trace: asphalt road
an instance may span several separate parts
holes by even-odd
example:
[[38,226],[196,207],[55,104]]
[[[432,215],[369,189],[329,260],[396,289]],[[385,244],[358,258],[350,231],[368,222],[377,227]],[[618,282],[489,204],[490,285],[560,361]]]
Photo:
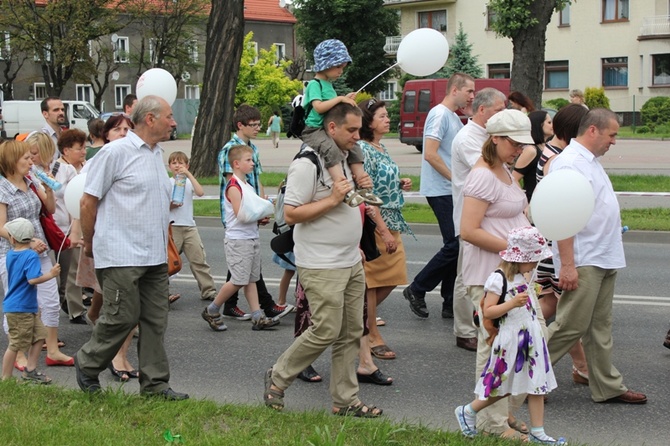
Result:
[[[545,425],[548,433],[584,444],[597,445],[667,445],[670,431],[667,425],[670,401],[667,395],[667,383],[670,378],[670,351],[660,345],[668,329],[670,299],[666,286],[669,274],[663,265],[667,260],[667,245],[662,240],[644,244],[644,235],[625,234],[628,267],[621,271],[617,283],[614,310],[614,361],[631,389],[647,393],[650,403],[636,407],[613,404],[596,404],[592,402],[587,388],[571,383],[569,358],[563,360],[555,367],[559,388],[551,393],[545,416]],[[395,378],[394,386],[382,387],[365,384],[361,386],[361,398],[384,409],[388,417],[394,420],[427,425],[439,429],[458,429],[452,413],[454,407],[472,399],[475,380],[474,372],[475,354],[455,347],[452,320],[440,319],[440,293],[434,292],[427,296],[430,318],[421,321],[411,313],[399,287],[380,308],[380,315],[388,322],[382,332],[389,346],[397,352],[398,358],[392,361],[377,360],[378,367]],[[185,263],[185,269],[172,280],[172,290],[181,293],[182,298],[174,304],[170,313],[166,342],[171,368],[171,384],[176,390],[189,392],[192,397],[212,399],[222,403],[262,404],[263,373],[292,341],[294,315],[288,315],[274,331],[253,332],[248,322],[229,321],[227,332],[212,332],[199,315],[204,305],[198,298],[197,287]],[[418,241],[405,236],[409,277],[413,278],[439,245],[441,240],[433,225],[415,227]],[[224,282],[226,270],[222,239],[223,230],[218,219],[198,219],[198,225],[218,287]],[[287,411],[310,409],[330,410],[327,384],[309,384],[298,381],[287,391]],[[63,315],[60,336],[67,344],[63,351],[72,355],[90,337],[91,327],[69,324]],[[270,292],[276,296],[281,271],[270,259],[270,249],[264,249],[263,270]],[[73,368],[52,368],[46,370],[58,385],[77,388]],[[325,354],[315,362],[316,369],[329,379],[329,355]],[[101,374],[102,385],[118,386],[107,371]],[[268,247],[271,233],[267,228],[261,231],[263,246]],[[135,381],[125,385],[128,392],[138,392],[139,386]],[[529,420],[525,405],[519,414],[522,420]],[[4,335],[0,341],[0,349],[7,348]],[[135,359],[136,351],[133,344],[130,357]],[[243,298],[240,306],[247,308]]]

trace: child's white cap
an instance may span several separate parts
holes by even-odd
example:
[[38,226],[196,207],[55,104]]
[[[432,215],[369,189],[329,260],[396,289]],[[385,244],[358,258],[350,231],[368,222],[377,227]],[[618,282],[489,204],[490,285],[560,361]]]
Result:
[[29,243],[34,236],[34,228],[32,223],[28,220],[24,218],[19,217],[5,224],[4,227],[7,231],[17,242],[22,243]]
[[508,235],[508,244],[507,249],[499,253],[502,259],[509,262],[520,263],[527,263],[536,262],[552,256],[552,252],[549,248],[546,240],[535,227],[529,226],[512,229]]

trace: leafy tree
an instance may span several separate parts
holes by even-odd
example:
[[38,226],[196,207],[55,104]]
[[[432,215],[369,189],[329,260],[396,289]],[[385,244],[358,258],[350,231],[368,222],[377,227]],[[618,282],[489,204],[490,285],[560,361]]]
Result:
[[110,44],[109,39],[106,37],[97,39],[91,43],[91,56],[78,65],[74,75],[74,79],[91,85],[94,98],[93,102],[96,108],[101,111],[102,99],[110,84],[110,79],[113,72],[118,69],[119,64],[115,59],[113,46]]
[[124,27],[117,21],[116,11],[109,7],[110,0],[65,0],[42,2],[38,5],[35,0],[13,0],[0,3],[1,24],[13,34],[21,34],[30,44],[30,53],[38,55],[42,73],[48,95],[59,96],[66,84],[73,76],[78,65],[89,57],[89,41],[114,32]]
[[[297,41],[306,49],[309,60],[313,62],[313,51],[319,42],[333,38],[341,40],[347,47],[353,63],[346,69],[348,90],[336,90],[340,94],[357,90],[381,72],[392,65],[392,61],[385,57],[384,47],[386,36],[399,35],[399,17],[395,11],[383,7],[384,0],[294,0],[294,14],[298,21],[296,28]],[[390,73],[386,73],[365,88],[367,92],[376,93],[383,90]]]
[[462,72],[470,75],[477,79],[483,77],[483,70],[478,61],[478,56],[472,55],[472,44],[468,42],[468,35],[464,32],[462,23],[459,21],[459,30],[455,37],[454,45],[450,49],[450,55],[446,66],[439,71],[439,77],[450,78],[455,72]]
[[3,63],[1,71],[2,75],[2,81],[0,88],[3,93],[4,100],[13,100],[13,85],[22,67],[28,59],[28,50],[30,47],[30,43],[20,31],[16,34],[16,29],[3,23],[2,26],[14,32],[8,32],[9,36],[9,42],[4,41],[5,35],[0,35],[0,51]]
[[[276,49],[274,45],[268,50],[261,49],[257,56],[252,43],[253,33],[249,32],[244,39],[244,50],[242,55],[236,91],[235,106],[245,103],[258,107],[261,111],[264,120],[269,119],[270,114],[281,106],[290,102],[295,95],[303,88],[302,81],[289,79],[285,72],[292,62],[287,60],[276,60]],[[253,63],[256,56],[258,61]]]
[[564,98],[557,98],[545,101],[545,103],[548,107],[553,108],[557,110],[559,110],[563,107],[570,104],[570,103],[571,102]]
[[587,87],[585,90],[585,104],[590,108],[605,108],[609,109],[610,105],[609,100],[606,95],[603,87]]
[[197,176],[210,176],[218,173],[217,155],[221,148],[230,137],[232,118],[234,111],[234,102],[244,38],[244,0],[211,0],[210,16],[207,26],[206,53],[203,86],[198,117],[196,124],[191,154],[191,166],[193,174]]
[[550,21],[553,12],[562,10],[565,5],[569,4],[571,0],[490,0],[488,5],[495,18],[490,26],[498,35],[510,38],[513,44],[513,55],[512,72],[510,90],[524,92],[535,104],[541,104],[544,60],[546,41],[546,29]]
[[206,19],[205,12],[209,5],[209,0],[125,0],[125,9],[141,36],[139,50],[132,53],[137,55],[133,62],[137,65],[137,78],[149,68],[162,68],[171,73],[179,84],[182,74],[199,69],[201,65],[192,56],[197,50],[197,42],[200,35],[200,30]]

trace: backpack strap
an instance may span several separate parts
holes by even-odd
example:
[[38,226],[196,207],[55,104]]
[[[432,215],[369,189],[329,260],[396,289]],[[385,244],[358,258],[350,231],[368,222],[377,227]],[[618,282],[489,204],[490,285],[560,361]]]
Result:
[[507,293],[507,280],[505,275],[503,271],[499,269],[498,269],[494,272],[501,275],[503,281],[503,285],[501,294],[498,301],[498,305],[503,304],[505,301],[505,297]]

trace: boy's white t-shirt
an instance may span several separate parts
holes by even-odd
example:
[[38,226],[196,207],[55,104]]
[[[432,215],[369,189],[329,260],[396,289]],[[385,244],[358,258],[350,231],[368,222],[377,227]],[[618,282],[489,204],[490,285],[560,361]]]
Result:
[[[170,209],[170,221],[173,221],[173,226],[187,226],[191,227],[196,226],[193,216],[193,197],[194,193],[192,184],[188,178],[186,178],[185,191],[183,205],[181,206]],[[173,187],[175,182],[174,178],[170,178],[170,182]]]

